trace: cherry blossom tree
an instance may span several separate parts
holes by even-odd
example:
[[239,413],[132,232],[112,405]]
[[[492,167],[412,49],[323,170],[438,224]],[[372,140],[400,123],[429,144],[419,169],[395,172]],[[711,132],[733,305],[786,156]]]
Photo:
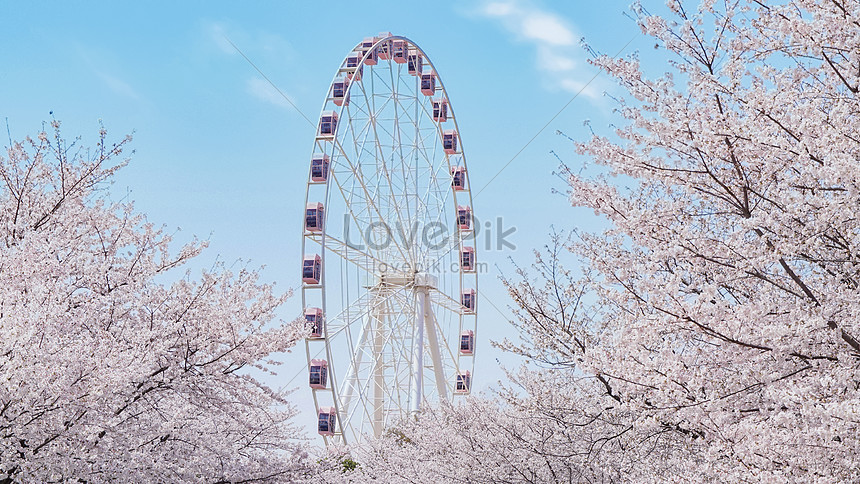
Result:
[[844,482],[858,480],[860,405],[860,327],[857,280],[858,204],[860,144],[854,132],[860,121],[857,83],[860,79],[860,9],[856,3],[799,1],[703,3],[693,12],[680,2],[670,2],[674,21],[643,13],[641,27],[674,55],[671,72],[655,80],[644,76],[636,59],[599,58],[596,63],[618,78],[634,99],[620,102],[619,112],[629,123],[615,132],[620,142],[597,136],[577,148],[629,184],[570,177],[573,204],[591,208],[611,221],[613,228],[598,236],[584,236],[572,247],[595,273],[583,284],[596,294],[595,316],[577,322],[599,341],[584,346],[577,367],[605,381],[605,395],[640,411],[634,422],[648,432],[670,434],[696,450],[706,475],[740,479]]
[[[697,5],[670,0],[666,15],[652,15],[639,5],[639,25],[668,57],[664,75],[647,75],[637,56],[619,59],[598,55],[593,62],[618,80],[628,96],[616,98],[620,128],[575,145],[577,152],[595,163],[586,169],[566,168],[573,205],[592,209],[610,225],[600,233],[577,231],[571,241],[556,237],[532,267],[507,282],[525,341],[500,343],[535,363],[513,376],[515,385],[500,394],[501,406],[478,403],[432,411],[376,447],[352,479],[384,475],[400,482],[435,482],[448,475],[450,482],[860,482],[860,136],[860,4],[843,0],[703,1]],[[584,265],[582,272],[566,270],[559,261],[569,249]]]
[[303,465],[298,433],[289,420],[295,412],[284,397],[249,375],[268,370],[270,354],[288,350],[304,333],[299,325],[276,322],[273,312],[290,294],[276,294],[271,286],[258,282],[258,273],[245,269],[232,272],[219,265],[194,279],[179,268],[207,245],[196,241],[172,252],[170,236],[135,212],[131,204],[112,202],[106,189],[111,177],[126,162],[118,160],[131,138],[110,145],[103,129],[95,149],[86,149],[61,137],[58,121],[50,132],[13,144],[0,159],[0,405],[0,482],[249,482],[286,480]]

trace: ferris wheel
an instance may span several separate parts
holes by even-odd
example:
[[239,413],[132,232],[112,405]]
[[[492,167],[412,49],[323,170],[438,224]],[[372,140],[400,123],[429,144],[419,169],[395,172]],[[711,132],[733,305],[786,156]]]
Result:
[[314,140],[307,185],[302,232],[302,303],[310,334],[305,343],[308,365],[308,382],[313,392],[318,432],[328,441],[352,442],[379,435],[424,406],[471,392],[477,325],[478,269],[469,175],[454,112],[440,77],[423,51],[408,38],[384,33],[360,42],[342,62],[328,90]]

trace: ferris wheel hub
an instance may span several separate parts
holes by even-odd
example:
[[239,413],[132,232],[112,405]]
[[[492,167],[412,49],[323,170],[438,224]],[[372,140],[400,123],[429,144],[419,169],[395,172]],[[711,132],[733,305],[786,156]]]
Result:
[[411,287],[425,289],[435,289],[437,285],[438,281],[437,277],[426,273],[387,273],[380,276],[380,286]]
[[430,274],[424,273],[419,273],[415,275],[414,287],[419,288],[435,289],[437,285],[438,281],[437,277]]

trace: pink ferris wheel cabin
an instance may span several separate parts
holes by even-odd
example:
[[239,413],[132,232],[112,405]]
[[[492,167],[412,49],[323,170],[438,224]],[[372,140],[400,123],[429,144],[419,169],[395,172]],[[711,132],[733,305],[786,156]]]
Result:
[[312,156],[311,167],[311,180],[314,182],[326,182],[329,168],[329,156],[322,154],[315,154]]
[[407,62],[407,58],[409,54],[408,45],[406,41],[400,40],[394,40],[391,44],[391,56],[392,60],[396,63],[402,64]]
[[410,49],[407,60],[407,69],[409,74],[415,76],[421,76],[423,69],[423,55],[415,49]]
[[332,84],[330,95],[334,103],[338,106],[349,105],[349,94],[347,93],[348,81],[344,76],[336,79]]
[[346,60],[345,67],[349,69],[357,69],[360,64],[360,54],[354,53],[347,56]]
[[453,154],[457,153],[458,149],[458,134],[456,130],[445,130],[443,132],[442,143],[445,154]]
[[448,100],[444,98],[437,98],[432,100],[433,115],[432,116],[433,120],[437,122],[446,122],[448,118]]
[[306,325],[310,332],[308,339],[319,339],[323,338],[322,317],[323,319],[322,309],[315,307],[310,307],[305,310],[305,317]]
[[474,351],[474,332],[471,330],[466,330],[461,333],[460,338],[460,342],[459,349],[461,355],[473,355]]
[[336,422],[336,412],[334,407],[320,407],[318,418],[318,434],[326,436],[332,436],[334,433]]
[[325,389],[327,384],[327,360],[312,359],[309,368],[309,387],[316,389]]
[[307,256],[303,259],[302,274],[302,281],[308,284],[319,284],[321,276],[321,259],[320,255],[316,255],[312,256]]
[[457,191],[461,191],[465,190],[466,180],[466,168],[462,166],[455,166],[451,167],[452,181],[452,186],[453,190]]
[[308,203],[306,207],[305,222],[305,230],[311,232],[321,232],[323,228],[324,218],[324,208],[322,203],[316,202],[318,203]]
[[431,71],[421,74],[421,92],[427,96],[431,96],[435,94],[436,88],[436,74],[432,69]]
[[334,111],[326,111],[321,114],[320,119],[318,132],[318,136],[328,138],[333,137],[337,130],[338,114]]
[[462,394],[466,394],[470,392],[471,380],[471,376],[469,371],[465,371],[467,372],[458,373],[456,380],[455,393]]
[[469,289],[463,291],[461,295],[461,301],[462,309],[463,313],[471,314],[475,313],[476,307],[476,289]]
[[471,225],[472,217],[471,207],[467,206],[457,206],[457,224],[459,229],[464,231],[471,229]]
[[472,272],[476,270],[475,261],[475,248],[466,246],[461,251],[461,269],[465,272]]
[[345,63],[345,67],[341,71],[345,72],[346,78],[348,80],[352,80],[353,78],[357,81],[361,80],[362,67],[360,63],[361,59],[361,55],[354,53],[347,56]]
[[[388,60],[390,57],[390,50],[391,42],[382,42],[377,49],[378,59],[383,60]],[[392,36],[391,32],[381,32],[376,36],[375,40],[381,40]]]
[[364,64],[369,65],[376,65],[378,62],[378,51],[372,48],[375,43],[377,39],[373,37],[368,37],[363,40],[361,45],[360,54],[363,57],[367,56],[364,61]]

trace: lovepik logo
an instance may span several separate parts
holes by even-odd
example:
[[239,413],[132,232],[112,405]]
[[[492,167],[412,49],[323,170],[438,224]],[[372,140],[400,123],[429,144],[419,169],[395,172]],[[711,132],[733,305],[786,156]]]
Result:
[[[449,225],[436,221],[423,225],[417,221],[409,225],[398,221],[392,226],[384,221],[376,221],[367,225],[363,230],[351,228],[351,218],[349,214],[343,214],[343,239],[348,246],[357,250],[382,250],[394,244],[410,250],[415,244],[434,250],[439,250],[450,246],[454,239],[454,233]],[[488,220],[481,224],[477,217],[471,216],[470,230],[464,233],[464,242],[471,243],[486,251],[516,250],[516,246],[511,240],[517,231],[516,227],[505,228],[502,217],[496,217],[495,223]]]

